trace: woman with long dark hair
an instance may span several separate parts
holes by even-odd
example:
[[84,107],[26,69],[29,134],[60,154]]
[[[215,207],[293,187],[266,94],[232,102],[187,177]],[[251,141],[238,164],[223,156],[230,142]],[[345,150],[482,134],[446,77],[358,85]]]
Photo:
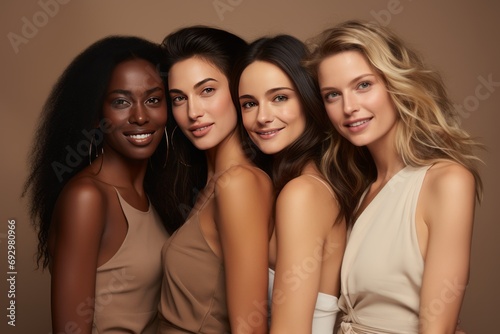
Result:
[[247,46],[242,39],[226,31],[214,28],[195,26],[181,29],[167,36],[162,44],[168,63],[168,86],[173,124],[171,131],[172,157],[175,169],[170,173],[179,217],[188,212],[187,219],[165,245],[162,252],[165,275],[162,287],[160,310],[160,333],[266,333],[268,243],[271,229],[272,185],[268,175],[254,164],[249,151],[243,146],[238,115],[229,90],[230,78],[235,62]]
[[51,304],[53,332],[65,332],[69,329],[83,333],[131,332],[140,333],[155,333],[157,328],[156,316],[161,280],[161,249],[168,236],[169,225],[163,224],[162,219],[168,220],[163,200],[163,189],[156,186],[155,180],[162,173],[167,156],[165,124],[167,119],[165,88],[160,74],[162,55],[158,45],[137,37],[111,36],[94,43],[72,61],[59,79],[46,102],[33,146],[30,174],[25,186],[25,194],[29,194],[31,214],[38,232],[38,263],[51,271]]
[[275,226],[270,243],[269,264],[269,293],[271,300],[271,333],[312,333],[317,334],[332,333],[338,310],[337,304],[340,288],[340,267],[345,245],[345,225],[342,211],[336,196],[337,189],[320,170],[320,162],[327,138],[328,121],[314,80],[300,64],[307,54],[306,46],[296,38],[286,35],[280,35],[272,38],[262,38],[252,43],[239,64],[234,83],[235,96],[237,94],[244,126],[251,140],[264,153],[273,156],[272,177],[275,188]]

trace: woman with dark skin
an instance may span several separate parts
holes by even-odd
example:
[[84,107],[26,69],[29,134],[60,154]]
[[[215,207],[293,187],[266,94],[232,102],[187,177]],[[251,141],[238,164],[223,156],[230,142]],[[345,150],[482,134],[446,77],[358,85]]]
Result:
[[[113,36],[101,40],[93,44],[72,61],[54,87],[45,105],[32,153],[31,171],[25,187],[25,193],[29,193],[31,214],[38,232],[39,242],[38,262],[51,271],[51,303],[53,332],[103,333],[120,331],[152,333],[156,331],[156,314],[161,278],[160,250],[169,235],[160,217],[169,219],[160,199],[164,196],[152,181],[161,173],[166,157],[165,125],[167,118],[165,88],[157,68],[161,60],[161,52],[158,45],[136,37]],[[151,203],[156,204],[157,212]]]
[[171,119],[175,119],[176,127],[172,129],[172,157],[176,160],[177,172],[171,172],[179,211],[193,207],[185,223],[170,237],[162,251],[165,276],[162,286],[160,309],[160,333],[267,333],[267,306],[268,244],[271,230],[272,184],[267,174],[255,166],[242,145],[239,118],[229,90],[230,77],[236,60],[246,47],[246,43],[238,37],[223,30],[207,27],[187,27],[166,36],[162,44],[169,64],[168,75],[168,86],[172,112]]

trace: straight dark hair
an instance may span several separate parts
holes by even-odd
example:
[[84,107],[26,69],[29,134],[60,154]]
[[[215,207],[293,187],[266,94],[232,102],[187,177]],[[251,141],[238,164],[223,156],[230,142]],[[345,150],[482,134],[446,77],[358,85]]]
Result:
[[[317,83],[309,73],[301,64],[308,53],[307,49],[303,42],[290,35],[276,35],[278,36],[261,38],[251,43],[248,50],[240,60],[234,75],[232,88],[233,96],[238,97],[238,86],[241,75],[245,68],[255,61],[262,61],[275,65],[285,73],[293,84],[306,120],[305,130],[293,143],[275,155],[272,168],[272,177],[275,188],[276,196],[289,181],[299,176],[306,165],[312,161],[319,170],[324,145],[328,135],[329,122],[319,91]],[[344,216],[342,210],[337,220]],[[241,107],[238,102],[238,110],[241,114]],[[333,184],[332,189],[336,190]]]
[[[172,113],[172,102],[168,95],[168,114],[167,129],[170,134],[173,149],[167,165],[168,172],[161,181],[162,186],[173,189],[172,196],[167,199],[174,219],[173,223],[178,227],[183,224],[195,201],[199,190],[203,188],[207,181],[207,163],[204,151],[198,150],[184,135],[178,128]],[[247,47],[247,43],[239,37],[227,31],[212,27],[196,25],[179,29],[165,37],[161,45],[167,64],[167,72],[176,63],[193,57],[197,57],[211,63],[221,71],[230,82],[235,62],[240,57]],[[242,133],[241,119],[238,115],[238,134]]]

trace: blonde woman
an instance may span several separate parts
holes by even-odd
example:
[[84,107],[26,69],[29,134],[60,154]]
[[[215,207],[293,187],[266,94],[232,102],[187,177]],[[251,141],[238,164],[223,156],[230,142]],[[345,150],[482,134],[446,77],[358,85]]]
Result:
[[327,112],[333,126],[330,152],[323,157],[323,168],[327,170],[334,167],[345,171],[347,177],[336,181],[350,188],[356,200],[350,210],[350,233],[341,271],[341,295],[338,305],[346,314],[341,325],[340,333],[454,333],[469,275],[469,263],[475,202],[480,196],[482,186],[475,164],[479,159],[472,152],[478,145],[459,126],[456,114],[439,75],[427,68],[420,57],[410,49],[392,32],[377,25],[350,20],[324,32],[311,43],[312,55],[307,64],[316,76]]

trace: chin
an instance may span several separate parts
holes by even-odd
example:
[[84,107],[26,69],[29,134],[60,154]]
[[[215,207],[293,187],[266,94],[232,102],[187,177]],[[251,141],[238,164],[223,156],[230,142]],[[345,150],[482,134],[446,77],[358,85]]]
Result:
[[203,151],[208,150],[216,146],[209,143],[199,143],[195,141],[191,143],[199,150]]
[[256,145],[262,153],[269,155],[273,155],[278,153],[284,149],[285,148],[280,148],[278,149],[274,147],[268,147],[264,146],[262,147],[258,145]]

